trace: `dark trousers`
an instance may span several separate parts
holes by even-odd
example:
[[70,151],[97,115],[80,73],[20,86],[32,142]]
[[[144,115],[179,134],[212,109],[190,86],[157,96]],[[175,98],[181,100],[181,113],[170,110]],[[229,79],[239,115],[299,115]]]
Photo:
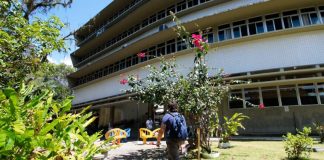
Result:
[[167,150],[168,160],[179,160],[179,148],[183,143],[183,141],[182,140],[174,139],[168,139],[166,142],[167,146]]

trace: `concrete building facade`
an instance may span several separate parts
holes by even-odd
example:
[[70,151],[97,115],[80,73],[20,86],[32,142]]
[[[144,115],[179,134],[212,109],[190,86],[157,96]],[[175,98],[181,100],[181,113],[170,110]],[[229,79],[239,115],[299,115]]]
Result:
[[[75,109],[90,105],[99,112],[99,126],[126,124],[130,124],[134,121],[140,121],[139,127],[146,118],[154,113],[152,105],[148,104],[140,104],[128,100],[129,95],[125,94],[123,90],[127,89],[127,85],[120,85],[120,79],[130,74],[137,74],[141,77],[145,77],[148,72],[142,68],[149,64],[155,65],[159,63],[153,56],[163,56],[168,57],[175,56],[180,72],[184,74],[188,73],[193,66],[194,55],[193,50],[187,48],[183,41],[177,38],[172,28],[175,24],[169,15],[169,11],[175,12],[186,28],[193,34],[202,29],[204,38],[210,43],[210,51],[205,59],[212,73],[222,68],[229,75],[225,80],[245,80],[251,83],[233,85],[230,95],[240,97],[244,101],[226,100],[221,111],[222,115],[228,116],[236,112],[241,112],[252,118],[245,122],[246,130],[242,131],[243,134],[265,135],[270,134],[282,134],[288,132],[294,132],[296,127],[311,126],[313,121],[324,121],[324,1],[320,0],[181,0],[136,0],[130,1],[120,0],[114,1],[75,33],[79,48],[70,55],[74,65],[78,70],[69,76],[69,81],[74,90],[75,96],[73,103]],[[257,104],[263,103],[267,107],[263,110],[249,106],[245,101]],[[147,58],[140,58],[136,56],[140,51],[152,56]]]

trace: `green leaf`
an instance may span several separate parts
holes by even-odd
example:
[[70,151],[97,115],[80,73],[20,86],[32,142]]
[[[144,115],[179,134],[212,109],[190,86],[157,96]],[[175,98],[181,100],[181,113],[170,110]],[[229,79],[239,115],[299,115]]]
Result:
[[0,90],[0,101],[7,99],[6,98],[6,97],[2,90]]
[[45,124],[45,125],[41,130],[39,133],[41,135],[47,134],[49,131],[53,130],[55,126],[59,123],[59,119],[56,119],[50,123]]
[[14,131],[19,134],[24,134],[25,130],[25,126],[22,120],[18,120],[16,121],[12,124],[12,126]]

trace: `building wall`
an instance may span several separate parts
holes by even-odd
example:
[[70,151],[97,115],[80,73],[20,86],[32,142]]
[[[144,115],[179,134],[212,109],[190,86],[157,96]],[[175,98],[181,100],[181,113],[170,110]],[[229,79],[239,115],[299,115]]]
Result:
[[[225,72],[230,74],[235,73],[284,67],[305,65],[312,64],[322,64],[324,61],[324,47],[323,43],[324,39],[324,31],[319,30],[317,31],[311,31],[272,37],[237,43],[231,43],[221,47],[210,49],[210,51],[206,57],[207,65],[212,68],[211,72],[215,72],[219,69],[223,67]],[[102,98],[124,93],[123,89],[127,89],[127,85],[121,85],[119,82],[121,78],[125,78],[131,74],[137,74],[141,77],[145,77],[147,74],[147,70],[140,68],[130,72],[124,73],[123,75],[112,77],[89,85],[81,88],[76,89],[74,93],[76,98],[74,99],[73,104],[76,104]],[[189,54],[178,56],[176,60],[179,67],[179,71],[184,74],[187,74],[193,66],[194,53],[189,53]]]
[[240,130],[240,134],[252,134],[256,135],[257,134],[261,135],[274,134],[284,134],[288,132],[292,132],[292,133],[296,132],[296,128],[300,130],[305,126],[313,127],[313,122],[318,121],[324,123],[324,105],[309,105],[307,106],[291,106],[287,107],[289,111],[285,111],[285,107],[271,107],[261,110],[257,108],[239,109],[229,109],[227,105],[222,108],[222,112],[224,116],[231,116],[235,113],[243,113],[251,118],[246,120],[243,123],[246,129],[244,130]]

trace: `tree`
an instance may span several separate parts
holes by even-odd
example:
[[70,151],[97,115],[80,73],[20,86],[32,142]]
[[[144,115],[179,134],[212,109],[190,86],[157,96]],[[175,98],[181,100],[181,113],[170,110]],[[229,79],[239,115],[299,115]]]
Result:
[[6,0],[8,1],[0,1],[0,87],[2,88],[8,85],[17,87],[18,85],[27,75],[37,71],[43,62],[47,61],[47,56],[54,51],[65,51],[66,49],[64,42],[60,34],[60,32],[64,25],[59,19],[58,17],[51,17],[45,20],[42,20],[36,17],[29,19],[30,15],[40,8],[34,8],[42,5],[37,5],[36,1],[32,1],[35,6],[29,9],[30,11],[23,9],[30,1]]
[[208,75],[208,68],[205,63],[205,56],[208,52],[208,44],[200,34],[194,34],[190,35],[185,28],[172,12],[174,20],[177,24],[175,30],[179,38],[186,42],[188,47],[195,46],[193,49],[195,52],[194,66],[191,72],[187,75],[181,75],[176,72],[177,67],[173,61],[168,62],[163,59],[159,69],[149,66],[149,74],[146,78],[141,80],[131,76],[128,79],[129,86],[132,88],[126,91],[136,93],[135,99],[146,103],[161,104],[165,104],[168,102],[175,100],[177,101],[181,110],[186,116],[194,134],[199,127],[201,130],[201,139],[198,140],[196,136],[193,136],[194,142],[200,141],[204,151],[211,152],[211,145],[210,141],[211,131],[216,123],[217,124],[219,120],[218,114],[218,110],[228,92],[229,87],[222,78],[222,70],[215,75],[211,76]]
[[64,7],[64,8],[68,7],[72,4],[73,0],[21,0],[22,2],[22,8],[24,13],[23,17],[28,20],[29,20],[30,16],[32,16],[35,12],[40,11],[46,13],[51,9],[56,7],[59,6]]
[[44,63],[40,69],[34,73],[27,76],[26,81],[35,86],[34,88],[35,92],[39,93],[42,91],[46,90],[50,90],[54,93],[53,98],[60,101],[63,100],[72,95],[72,91],[71,88],[69,88],[68,84],[67,75],[75,71],[75,67],[74,69],[73,67],[63,64]]

